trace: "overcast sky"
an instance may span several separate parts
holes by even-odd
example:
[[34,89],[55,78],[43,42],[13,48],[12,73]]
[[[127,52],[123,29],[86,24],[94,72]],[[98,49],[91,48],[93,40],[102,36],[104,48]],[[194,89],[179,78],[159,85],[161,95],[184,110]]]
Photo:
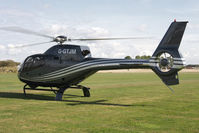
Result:
[[[183,38],[180,48],[181,53],[185,57],[187,64],[199,63],[199,0],[168,0],[164,1],[160,0],[0,0],[0,27],[13,26],[18,26],[45,34],[54,36],[59,35],[66,35],[72,38],[115,37],[127,37],[131,36],[140,37],[154,37],[150,39],[146,39],[122,41],[109,41],[87,42],[72,42],[75,44],[87,45],[91,48],[92,56],[95,57],[123,58],[128,55],[133,56],[146,54],[151,55],[164,35],[170,24],[175,19],[178,21],[189,21],[188,25]],[[38,53],[42,53],[55,44],[53,43],[46,44],[26,48],[14,49],[11,47],[18,45],[49,41],[49,38],[38,37],[5,31],[0,31],[0,60],[11,59],[18,61],[22,61],[29,55]]]

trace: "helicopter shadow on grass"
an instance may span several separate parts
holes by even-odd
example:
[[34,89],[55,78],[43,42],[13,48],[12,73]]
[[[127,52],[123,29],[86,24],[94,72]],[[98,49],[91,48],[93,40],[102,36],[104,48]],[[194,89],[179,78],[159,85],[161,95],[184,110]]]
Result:
[[[68,106],[69,105],[73,106],[80,105],[95,105],[112,106],[129,107],[138,106],[143,107],[147,106],[151,106],[152,105],[138,104],[119,104],[111,103],[107,103],[108,100],[103,100],[89,101],[73,100],[63,100],[60,102],[66,102]],[[56,96],[52,96],[33,94],[27,94],[26,97],[23,93],[11,92],[0,92],[0,98],[9,98],[16,99],[33,100],[39,100],[50,101],[54,101],[55,97]],[[70,98],[83,97],[83,96],[68,94],[64,94],[64,97],[65,99]]]
[[0,92],[0,98],[8,98],[19,99],[34,100],[44,100],[53,101],[54,99],[54,97],[52,96],[41,95],[35,94],[27,94],[26,97],[23,93],[13,92]]
[[152,105],[137,104],[121,104],[109,103],[105,102],[109,100],[102,100],[90,101],[86,101],[72,100],[63,100],[67,102],[71,102],[72,103],[67,103],[67,105],[75,106],[78,105],[99,105],[108,106],[112,106],[127,107],[131,107],[140,106],[141,107],[150,106]]
[[[55,96],[51,96],[39,94],[31,94],[27,93],[26,96],[22,93],[14,92],[0,92],[0,98],[8,98],[19,99],[34,100],[42,100],[51,101],[55,101]],[[64,94],[65,99],[66,98],[70,98],[83,97],[83,96],[74,95],[70,94]]]

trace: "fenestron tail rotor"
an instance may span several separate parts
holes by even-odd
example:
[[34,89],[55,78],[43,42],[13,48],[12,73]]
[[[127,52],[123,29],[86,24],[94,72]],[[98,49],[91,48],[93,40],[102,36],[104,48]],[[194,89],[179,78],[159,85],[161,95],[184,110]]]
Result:
[[111,38],[107,37],[109,38],[69,38],[66,36],[62,36],[62,35],[55,37],[48,35],[44,34],[29,30],[19,27],[14,26],[12,27],[0,27],[0,30],[15,32],[20,33],[31,35],[34,35],[47,38],[51,39],[51,40],[47,42],[37,43],[30,44],[19,46],[17,46],[14,48],[23,47],[33,46],[37,45],[49,43],[51,42],[55,42],[59,44],[63,44],[64,42],[79,41],[94,41],[111,40],[122,40],[139,39],[149,39],[152,37],[125,37]]

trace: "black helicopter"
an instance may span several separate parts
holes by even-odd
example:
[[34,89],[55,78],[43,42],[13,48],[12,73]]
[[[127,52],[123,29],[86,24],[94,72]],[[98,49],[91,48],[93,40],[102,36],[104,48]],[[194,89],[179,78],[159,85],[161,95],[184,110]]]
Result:
[[[75,88],[82,89],[85,97],[89,97],[90,95],[89,88],[78,84],[88,77],[100,70],[120,69],[139,68],[148,67],[152,69],[168,87],[172,90],[168,85],[174,85],[179,84],[178,71],[182,69],[185,65],[184,60],[181,55],[178,51],[186,26],[188,22],[186,21],[179,22],[173,21],[168,30],[159,44],[157,48],[150,59],[147,60],[143,59],[119,59],[97,58],[92,58],[90,49],[86,46],[63,44],[68,41],[81,41],[104,40],[127,39],[135,39],[133,38],[104,38],[82,39],[70,39],[65,36],[61,36],[53,37],[34,32],[20,28],[14,27],[8,27],[0,28],[2,30],[18,32],[46,37],[52,39],[51,43],[52,42],[57,42],[59,45],[52,46],[52,47],[42,54],[37,54],[27,57],[23,63],[20,67],[18,71],[18,76],[20,80],[26,84],[24,87],[24,94],[26,94],[25,90],[37,90],[52,91],[56,93],[56,100],[62,100],[62,97],[65,90],[69,88]],[[38,86],[45,87],[50,87],[51,89],[41,89],[37,88]],[[42,43],[38,43],[36,44],[30,44],[33,45],[43,44]],[[56,89],[52,89],[52,86],[58,88]]]

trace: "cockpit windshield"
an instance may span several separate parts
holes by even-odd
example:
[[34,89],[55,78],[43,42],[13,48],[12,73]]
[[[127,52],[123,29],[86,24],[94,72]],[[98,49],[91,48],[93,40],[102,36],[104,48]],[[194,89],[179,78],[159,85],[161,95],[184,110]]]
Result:
[[27,58],[24,62],[23,69],[26,70],[34,69],[40,67],[44,65],[45,61],[44,60],[44,56],[40,55],[35,55],[37,56],[31,56]]

